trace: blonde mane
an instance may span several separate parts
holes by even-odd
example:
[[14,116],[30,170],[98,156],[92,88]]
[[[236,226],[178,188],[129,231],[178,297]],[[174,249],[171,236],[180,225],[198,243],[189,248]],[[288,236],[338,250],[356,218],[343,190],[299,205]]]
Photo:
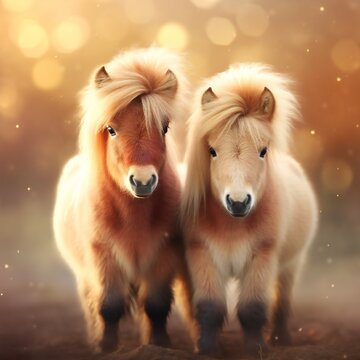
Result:
[[[187,173],[182,204],[182,216],[186,219],[196,219],[201,205],[205,202],[209,179],[209,154],[207,142],[208,135],[215,130],[220,133],[228,130],[238,121],[241,130],[249,134],[254,143],[258,143],[261,132],[270,130],[272,135],[272,149],[283,152],[289,152],[290,133],[293,121],[299,118],[298,104],[296,98],[290,90],[291,80],[282,75],[272,72],[270,67],[259,64],[237,64],[209,79],[205,81],[198,91],[195,100],[194,110],[188,124],[189,133],[188,138],[188,146],[186,155]],[[270,126],[251,117],[252,112],[255,108],[262,92],[266,86],[275,96],[275,110]],[[215,101],[201,105],[201,97],[210,86],[217,97]]]
[[[105,68],[110,78],[99,87],[95,82],[95,72],[88,85],[81,93],[81,104],[82,116],[79,140],[80,144],[80,150],[90,168],[99,171],[99,166],[103,160],[104,144],[106,137],[102,136],[106,127],[117,113],[125,109],[135,98],[140,97],[146,126],[148,129],[155,125],[160,131],[165,117],[171,121],[186,121],[182,118],[187,117],[186,106],[186,99],[188,94],[187,81],[184,75],[181,59],[177,54],[160,48],[151,48],[149,49],[139,49],[122,53],[113,58],[109,63],[105,64]],[[170,130],[166,141],[172,152],[174,140]],[[169,69],[174,76],[169,76]]]

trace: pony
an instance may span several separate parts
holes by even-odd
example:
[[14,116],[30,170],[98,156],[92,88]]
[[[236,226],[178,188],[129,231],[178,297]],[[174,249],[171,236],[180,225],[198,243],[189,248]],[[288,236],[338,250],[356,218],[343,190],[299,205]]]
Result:
[[184,250],[178,224],[181,189],[175,167],[175,137],[169,127],[178,122],[185,122],[188,112],[187,108],[188,86],[180,55],[159,48],[139,49],[121,53],[95,72],[81,96],[82,114],[79,139],[80,143],[80,153],[68,161],[64,168],[58,184],[53,220],[56,244],[61,254],[75,275],[79,295],[85,316],[89,343],[95,351],[111,351],[117,348],[119,320],[136,305],[141,322],[143,342],[166,346],[170,343],[165,324],[173,301],[172,286],[175,278],[182,279],[184,299],[190,299],[190,289],[186,284],[186,274]]
[[198,352],[212,354],[218,352],[218,335],[226,317],[225,287],[228,279],[235,278],[240,286],[236,312],[243,330],[245,351],[254,354],[268,349],[263,335],[272,313],[272,328],[271,339],[278,344],[289,344],[290,338],[287,323],[289,317],[293,284],[316,230],[317,218],[317,206],[313,190],[301,166],[290,154],[289,147],[292,123],[299,117],[298,103],[291,89],[291,81],[285,76],[275,73],[266,65],[252,64],[237,64],[207,80],[197,93],[193,112],[188,122],[189,134],[186,158],[187,172],[181,208],[185,231],[186,255],[194,291],[193,304],[199,329],[197,344]]

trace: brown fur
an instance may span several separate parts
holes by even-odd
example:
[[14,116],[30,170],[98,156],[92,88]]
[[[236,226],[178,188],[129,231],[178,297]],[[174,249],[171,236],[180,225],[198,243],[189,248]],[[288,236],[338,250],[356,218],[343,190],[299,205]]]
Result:
[[[65,166],[59,183],[54,215],[54,227],[57,245],[62,255],[74,272],[87,323],[88,335],[91,346],[96,350],[114,350],[117,345],[117,331],[119,320],[129,309],[135,293],[142,324],[142,337],[144,342],[152,342],[159,345],[167,345],[169,341],[165,327],[172,300],[172,285],[177,275],[182,281],[183,290],[189,294],[186,298],[190,300],[190,286],[183,275],[187,273],[184,257],[184,249],[177,222],[181,191],[180,184],[167,148],[170,140],[162,131],[167,121],[174,122],[183,116],[180,112],[185,90],[180,69],[176,63],[178,57],[160,49],[136,50],[119,57],[98,71],[84,95],[84,115],[81,131],[81,152]],[[152,175],[156,175],[155,190],[146,198],[139,199],[132,188],[130,178],[131,173],[142,183],[146,183]],[[111,137],[107,129],[109,125],[117,134]],[[188,318],[191,322],[191,307],[187,306]],[[168,70],[167,65],[174,67],[174,72]]]

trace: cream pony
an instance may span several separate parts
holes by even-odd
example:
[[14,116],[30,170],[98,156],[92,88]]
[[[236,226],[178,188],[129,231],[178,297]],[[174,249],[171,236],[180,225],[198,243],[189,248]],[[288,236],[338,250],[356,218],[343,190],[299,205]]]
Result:
[[[289,88],[290,83],[287,78],[271,71],[267,66],[256,64],[232,65],[228,70],[207,80],[198,93],[194,112],[189,121],[189,138],[186,160],[188,168],[182,205],[183,222],[186,229],[186,253],[194,290],[194,303],[199,330],[197,345],[200,352],[210,354],[216,352],[218,333],[223,324],[226,313],[225,300],[225,285],[230,277],[238,279],[241,287],[238,301],[237,314],[244,332],[246,350],[251,353],[267,350],[262,332],[273,309],[272,340],[279,344],[286,344],[291,341],[287,326],[293,284],[315,232],[317,221],[317,206],[312,188],[302,168],[289,153],[290,132],[293,120],[299,116],[297,101]],[[276,300],[272,299],[272,291],[276,289]]]

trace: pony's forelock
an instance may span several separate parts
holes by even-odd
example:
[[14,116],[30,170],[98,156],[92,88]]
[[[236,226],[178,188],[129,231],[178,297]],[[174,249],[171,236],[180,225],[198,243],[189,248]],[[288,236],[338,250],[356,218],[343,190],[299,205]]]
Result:
[[[290,89],[292,81],[285,76],[272,72],[270,67],[260,64],[244,64],[232,66],[226,71],[206,80],[204,85],[199,90],[196,97],[194,111],[189,120],[188,129],[189,127],[188,148],[186,157],[187,167],[187,174],[182,204],[182,217],[195,220],[201,207],[205,200],[209,182],[209,155],[207,145],[207,137],[211,132],[216,131],[220,134],[225,131],[229,131],[233,124],[238,122],[241,131],[249,134],[255,146],[261,145],[262,133],[270,131],[274,150],[289,152],[290,133],[293,121],[299,118],[298,102]],[[275,96],[275,111],[271,120],[271,125],[264,123],[251,117],[249,105],[245,99],[258,99],[266,86]],[[217,97],[215,101],[201,105],[201,98],[204,92],[210,86]]]

